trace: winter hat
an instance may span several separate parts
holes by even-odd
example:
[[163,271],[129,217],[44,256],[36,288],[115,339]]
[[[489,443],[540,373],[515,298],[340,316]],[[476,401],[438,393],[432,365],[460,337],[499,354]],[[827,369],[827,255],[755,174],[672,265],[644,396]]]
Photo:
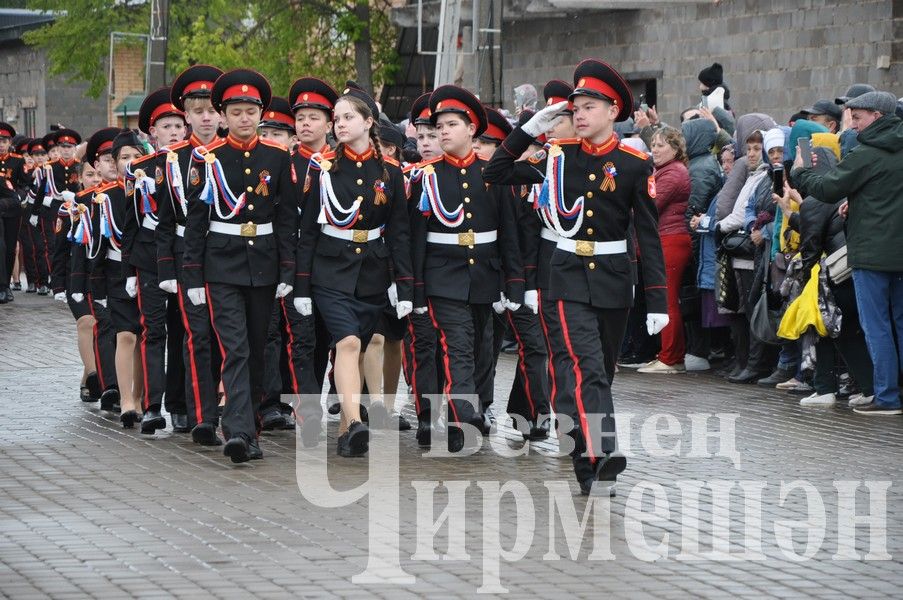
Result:
[[849,101],[845,105],[846,108],[855,109],[864,109],[879,112],[884,115],[890,115],[895,113],[897,102],[896,98],[890,93],[881,91],[875,91],[873,92],[868,92]]
[[856,83],[849,87],[843,96],[835,97],[835,104],[842,105],[853,99],[866,93],[875,91],[874,87],[868,84]]
[[723,66],[719,63],[715,62],[711,66],[701,70],[698,76],[698,80],[705,85],[710,88],[722,86],[724,82],[723,75]]
[[785,140],[784,132],[779,128],[776,127],[762,132],[763,138],[763,148],[766,155],[772,148],[779,147],[783,148]]

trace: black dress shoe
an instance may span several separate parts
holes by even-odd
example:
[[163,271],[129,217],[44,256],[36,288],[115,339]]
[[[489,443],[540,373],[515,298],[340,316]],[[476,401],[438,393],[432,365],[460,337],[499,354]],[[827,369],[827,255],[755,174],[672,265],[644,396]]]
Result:
[[285,417],[277,408],[273,407],[268,409],[261,414],[261,428],[265,431],[269,431],[281,429],[285,426]]
[[11,284],[11,290],[16,291],[21,291],[22,287],[20,282],[15,282]]
[[418,423],[418,427],[415,435],[417,442],[420,447],[427,448],[431,446],[431,440],[432,426],[429,420],[420,420]]
[[27,294],[36,293],[36,287],[34,283],[30,282],[29,282],[27,286],[26,292]]
[[187,414],[177,413],[172,413],[170,416],[173,432],[178,433],[188,433],[190,430]]
[[455,425],[449,424],[447,428],[447,449],[449,453],[457,453],[464,449],[465,439],[464,431],[459,427]]
[[97,373],[95,372],[88,375],[85,382],[85,386],[88,388],[90,397],[90,402],[95,402],[99,400],[101,396],[101,392],[100,381]]
[[300,434],[303,447],[308,448],[315,448],[319,444],[322,431],[322,424],[320,419],[309,418],[303,421],[300,430]]
[[250,460],[263,460],[263,454],[256,439],[254,439],[249,442],[249,448],[248,455]]
[[216,431],[216,426],[210,423],[200,423],[191,430],[192,440],[196,443],[203,446],[219,446],[223,444]]
[[328,409],[328,413],[331,415],[338,415],[341,409],[341,406],[339,402],[335,402],[329,406]]
[[539,425],[531,426],[529,437],[530,441],[537,441],[547,439],[549,436],[551,428],[551,417],[544,417],[539,421]]
[[120,394],[118,388],[114,387],[111,387],[103,391],[100,398],[100,410],[107,411],[112,411],[116,405],[120,403]]
[[42,296],[46,296],[50,293],[50,289],[45,285],[41,285],[37,290],[37,294]]
[[141,425],[140,430],[142,434],[154,434],[157,429],[165,429],[166,425],[165,419],[161,414],[159,409],[147,410],[141,420]]
[[389,415],[388,426],[391,429],[396,429],[400,431],[406,431],[412,429],[412,427],[408,420],[402,415],[398,412],[394,412]]
[[353,421],[346,432],[338,437],[337,452],[340,456],[347,457],[359,457],[365,455],[369,448],[369,430],[366,425],[358,421]]
[[132,429],[135,423],[139,422],[141,419],[141,417],[137,411],[133,410],[122,413],[120,416],[120,420],[124,429]]
[[604,457],[597,459],[594,468],[597,481],[615,481],[617,475],[626,469],[627,462],[625,457],[619,453],[607,453]]
[[250,460],[250,447],[247,441],[243,437],[237,436],[228,440],[224,446],[224,455],[230,458],[231,461],[236,464],[246,462]]
[[293,413],[289,412],[289,413],[282,412],[285,419],[285,423],[281,430],[294,430],[297,423]]
[[491,434],[492,429],[496,422],[494,415],[492,411],[491,407],[487,407],[483,413],[481,417],[481,422],[479,423],[479,427],[483,436],[487,436]]
[[[370,428],[375,429],[385,429],[388,424],[389,414],[383,402],[377,401],[372,403],[367,411],[367,420]],[[364,407],[361,407],[363,414]]]
[[762,373],[757,371],[753,371],[747,368],[742,370],[740,373],[728,377],[728,382],[736,384],[750,384],[754,383],[763,377],[767,375],[767,373]]

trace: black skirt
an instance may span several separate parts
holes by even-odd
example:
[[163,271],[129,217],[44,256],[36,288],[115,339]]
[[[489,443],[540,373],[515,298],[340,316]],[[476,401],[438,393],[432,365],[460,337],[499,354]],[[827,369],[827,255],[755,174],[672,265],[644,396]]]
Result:
[[89,306],[90,297],[86,295],[82,302],[76,302],[72,299],[71,294],[67,293],[66,296],[66,301],[71,313],[77,322],[82,316],[89,316],[92,314]]
[[361,341],[362,349],[366,347],[375,331],[388,300],[385,294],[375,296],[359,297],[325,287],[314,285],[312,289],[312,297],[318,311],[331,336],[331,346],[348,336],[358,337]]
[[138,306],[136,299],[127,299],[108,297],[108,307],[110,314],[112,324],[116,333],[125,332],[133,333],[137,335],[140,331],[140,318]]

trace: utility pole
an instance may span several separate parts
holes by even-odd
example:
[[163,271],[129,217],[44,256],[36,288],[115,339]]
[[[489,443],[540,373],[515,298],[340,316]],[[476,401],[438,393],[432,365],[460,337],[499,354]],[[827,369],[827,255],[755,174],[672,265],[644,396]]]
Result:
[[151,9],[150,14],[150,34],[148,39],[146,69],[145,90],[147,94],[165,85],[167,80],[166,63],[168,36],[169,10],[169,0],[150,0]]

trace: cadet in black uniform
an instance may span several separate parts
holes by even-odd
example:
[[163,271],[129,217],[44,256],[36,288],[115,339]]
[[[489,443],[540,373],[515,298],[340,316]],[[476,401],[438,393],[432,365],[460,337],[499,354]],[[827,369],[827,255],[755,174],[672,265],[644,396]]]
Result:
[[251,70],[239,69],[222,74],[214,84],[210,102],[219,110],[230,133],[227,138],[194,150],[188,189],[188,221],[186,226],[183,274],[190,301],[196,305],[207,304],[223,355],[222,377],[227,400],[223,412],[224,454],[236,463],[263,457],[257,442],[256,409],[263,398],[264,347],[274,299],[290,294],[294,280],[297,221],[297,196],[287,148],[256,136],[263,109],[270,103],[271,90],[266,78]]
[[57,190],[47,190],[48,186],[55,184],[52,164],[57,151],[53,149],[53,157],[51,154],[54,144],[53,138],[56,133],[49,133],[32,146],[36,166],[33,173],[33,181],[28,199],[29,223],[34,228],[32,234],[34,245],[38,275],[36,282],[38,295],[47,295],[50,290],[48,285],[52,268],[51,260],[52,248],[52,231],[56,216],[56,209],[53,204]]
[[13,301],[13,295],[9,285],[12,270],[15,260],[22,211],[20,193],[27,188],[29,183],[25,168],[25,160],[22,156],[11,151],[12,138],[16,135],[15,131],[10,125],[0,122],[0,304]]
[[[498,188],[487,188],[482,179],[483,160],[472,151],[472,139],[482,134],[488,125],[485,109],[471,93],[455,86],[447,85],[436,89],[430,96],[431,121],[436,124],[444,154],[438,158],[422,162],[412,174],[412,197],[419,200],[420,217],[412,217],[413,250],[416,282],[415,303],[420,312],[427,309],[437,330],[445,375],[444,395],[449,401],[447,448],[454,453],[475,440],[466,439],[461,424],[468,423],[482,431],[483,419],[480,409],[471,403],[479,391],[492,384],[492,303],[501,299],[510,308],[517,309],[523,301],[524,281],[512,204],[503,200]],[[501,289],[503,274],[505,291]]]
[[26,194],[23,218],[23,227],[27,228],[31,258],[34,270],[34,279],[29,279],[27,293],[35,293],[43,284],[43,278],[48,276],[45,268],[41,263],[43,248],[39,225],[40,212],[39,207],[34,206],[38,188],[42,186],[45,172],[43,167],[47,159],[47,153],[43,138],[36,138],[29,145],[29,155],[32,160],[29,173],[30,181]]
[[[23,157],[25,164],[24,168],[25,180],[22,187],[19,191],[22,207],[18,236],[20,247],[19,257],[20,261],[20,269],[25,271],[27,279],[26,293],[36,293],[36,288],[34,283],[37,279],[37,268],[32,233],[33,229],[28,221],[27,201],[33,179],[34,162],[29,152],[30,146],[35,140],[31,138],[22,138],[16,143],[15,152]],[[22,289],[21,281],[13,281],[12,290],[16,291]]]
[[360,358],[388,301],[387,291],[394,279],[398,295],[396,315],[401,319],[412,312],[412,275],[409,228],[403,175],[397,161],[383,158],[379,144],[376,104],[370,96],[358,89],[349,89],[336,102],[334,110],[334,129],[338,144],[333,162],[316,155],[311,159],[311,183],[305,197],[298,251],[298,275],[294,305],[301,315],[312,315],[312,300],[316,303],[335,345],[335,379],[342,412],[337,450],[340,456],[361,456],[368,451],[369,431],[361,421],[360,410],[361,375]]
[[151,434],[167,425],[161,411],[164,394],[174,433],[187,433],[189,429],[185,399],[185,375],[182,354],[183,327],[176,296],[159,287],[155,233],[158,223],[158,206],[166,191],[165,184],[166,148],[184,140],[186,132],[184,114],[171,103],[169,87],[163,87],[149,94],[139,108],[138,128],[152,138],[160,151],[149,154],[133,162],[126,173],[126,193],[129,206],[122,228],[123,273],[126,277],[129,294],[135,294],[141,316],[141,329],[139,344],[145,389],[140,433]]
[[221,355],[212,331],[209,312],[206,305],[195,305],[189,301],[183,273],[184,236],[187,217],[187,187],[200,182],[200,172],[191,166],[193,149],[215,142],[221,117],[211,104],[210,97],[215,80],[223,73],[220,69],[207,65],[193,65],[181,73],[173,82],[170,92],[170,102],[185,115],[185,119],[192,131],[190,139],[169,145],[166,150],[164,167],[165,183],[157,205],[158,222],[155,233],[159,288],[170,294],[174,294],[179,307],[184,334],[182,353],[185,377],[186,408],[193,441],[198,444],[214,446],[223,444],[215,431],[219,423],[217,389],[220,378]]
[[[650,311],[646,322],[651,335],[659,332],[667,323],[663,258],[658,234],[651,158],[618,142],[612,123],[626,119],[632,109],[632,95],[629,86],[613,68],[598,60],[587,60],[578,65],[574,75],[575,90],[570,97],[573,104],[575,131],[583,140],[561,141],[550,146],[545,180],[537,205],[560,238],[551,259],[549,298],[556,302],[556,316],[562,335],[551,335],[552,357],[556,364],[558,414],[572,416],[574,429],[563,432],[572,436],[576,445],[572,456],[581,491],[588,494],[595,480],[611,483],[626,466],[624,455],[617,454],[611,390],[604,360],[620,345],[633,297],[633,278],[627,244],[632,216],[643,261]],[[528,147],[532,138],[553,128],[567,104],[562,102],[543,108],[527,123],[513,132],[495,154],[484,175],[489,182],[511,182],[517,160]],[[527,164],[520,172],[532,175],[528,182],[539,183],[544,178]]]

